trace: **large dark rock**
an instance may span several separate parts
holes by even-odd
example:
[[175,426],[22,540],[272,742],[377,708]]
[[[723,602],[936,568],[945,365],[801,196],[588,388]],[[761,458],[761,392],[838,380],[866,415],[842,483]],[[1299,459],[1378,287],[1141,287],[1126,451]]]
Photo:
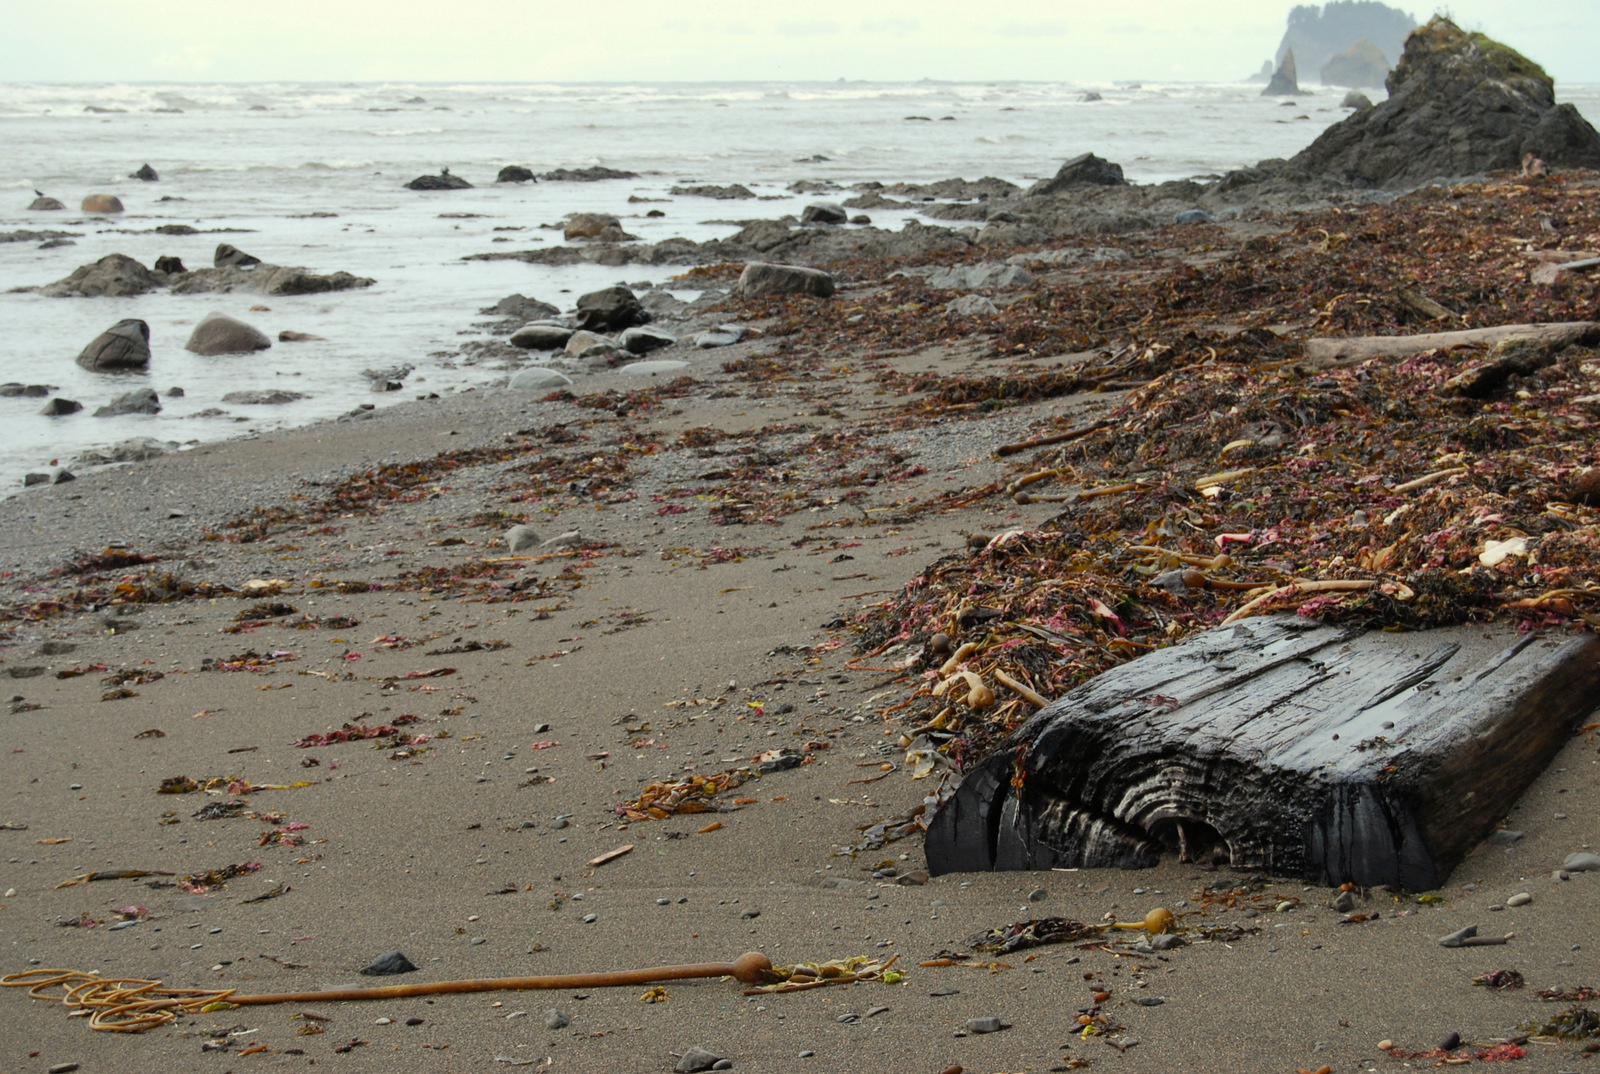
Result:
[[31,211],[64,211],[65,205],[56,198],[45,196],[39,196],[27,207]]
[[802,212],[801,224],[814,224],[839,225],[847,223],[849,218],[848,212],[840,204],[821,202],[807,205]]
[[99,408],[93,413],[96,417],[132,414],[155,414],[160,412],[162,408],[157,393],[151,388],[140,388],[120,396],[107,405]]
[[1553,166],[1600,168],[1600,134],[1569,104],[1555,104],[1552,80],[1537,64],[1483,34],[1465,32],[1445,17],[1437,17],[1410,35],[1399,63],[1387,80],[1389,99],[1330,128],[1289,162],[1289,169],[1367,187],[1405,189],[1433,179],[1459,177],[1518,168],[1525,153],[1533,153]]
[[1391,65],[1386,55],[1372,42],[1363,38],[1344,51],[1332,57],[1321,67],[1320,78],[1323,85],[1362,89],[1384,87]]
[[580,296],[576,303],[578,328],[593,332],[619,332],[633,326],[648,323],[651,317],[642,307],[633,291],[624,286],[618,285]]
[[185,349],[200,355],[213,355],[247,353],[271,348],[271,340],[256,328],[223,314],[213,312],[207,315],[195,328],[185,345]]
[[181,275],[188,271],[179,257],[169,255],[158,257],[153,268],[158,272],[165,273],[169,275]]
[[67,277],[41,288],[39,294],[51,297],[123,297],[141,294],[163,285],[165,281],[139,262],[122,254],[110,254],[91,264],[81,266]]
[[1287,51],[1277,69],[1262,92],[1262,96],[1285,96],[1302,95],[1297,80],[1297,69],[1293,49]]
[[317,274],[300,267],[279,266],[263,263],[249,268],[215,268],[194,270],[172,284],[172,293],[177,294],[252,292],[267,295],[298,295],[336,292],[372,286],[374,280],[341,271],[329,274]]
[[753,262],[746,265],[735,288],[736,293],[745,297],[769,295],[801,294],[816,297],[831,297],[835,291],[833,276],[824,271],[807,267],[759,262]]
[[103,332],[87,345],[76,359],[77,364],[88,370],[99,372],[147,368],[151,357],[149,344],[150,332],[148,324],[140,319],[124,319]]
[[533,172],[522,166],[509,165],[502,168],[495,179],[496,183],[517,183],[537,181]]
[[261,264],[261,259],[245,252],[227,243],[222,243],[217,246],[214,252],[214,268],[246,268]]
[[136,172],[130,174],[130,178],[148,182],[154,182],[159,180],[159,175],[148,163],[144,163]]
[[1079,186],[1104,186],[1123,185],[1125,181],[1120,165],[1105,160],[1092,153],[1085,153],[1066,161],[1052,178],[1035,183],[1027,192],[1029,196],[1051,195],[1060,193]]
[[436,191],[466,189],[472,188],[472,184],[460,177],[451,175],[446,167],[437,175],[426,175],[418,177],[405,184],[406,188],[418,191]]
[[561,311],[553,305],[518,293],[507,296],[491,306],[479,310],[480,314],[519,318],[528,321],[557,317]]
[[600,166],[592,166],[579,169],[559,168],[538,176],[545,181],[590,182],[617,179],[629,179],[637,177],[637,173]]
[[40,412],[42,415],[54,417],[69,415],[83,410],[82,403],[60,397],[51,398]]
[[685,186],[673,186],[669,192],[674,195],[702,197],[717,200],[738,200],[755,199],[757,195],[741,184],[733,184],[725,186],[708,184]]

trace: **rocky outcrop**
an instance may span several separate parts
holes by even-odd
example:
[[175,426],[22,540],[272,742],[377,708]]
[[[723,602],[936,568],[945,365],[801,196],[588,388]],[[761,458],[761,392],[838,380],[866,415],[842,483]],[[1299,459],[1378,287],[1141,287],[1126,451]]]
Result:
[[1292,48],[1284,56],[1281,62],[1262,92],[1262,96],[1288,96],[1301,95],[1302,92],[1298,86],[1296,60]]
[[495,183],[512,183],[537,182],[536,177],[532,171],[522,166],[509,165],[502,168],[497,175]]
[[629,179],[638,177],[637,173],[600,166],[592,166],[578,169],[559,168],[540,175],[540,179],[548,181],[591,182],[618,179]]
[[458,176],[451,175],[448,168],[444,168],[438,175],[426,175],[418,177],[405,184],[405,188],[417,191],[441,191],[465,189],[472,189],[472,184]]
[[1454,178],[1518,168],[1525,153],[1532,153],[1553,166],[1600,168],[1600,135],[1570,104],[1556,104],[1552,80],[1537,64],[1483,34],[1465,32],[1445,17],[1437,17],[1409,37],[1399,63],[1387,80],[1389,99],[1328,129],[1280,171],[1333,179],[1362,187],[1405,189],[1436,178]]
[[245,390],[225,394],[221,399],[222,403],[230,405],[282,405],[302,400],[309,397],[304,393],[282,390]]
[[303,268],[281,266],[262,263],[248,268],[216,268],[194,270],[172,284],[172,294],[252,292],[267,295],[299,295],[335,292],[370,287],[375,281],[370,278],[360,277],[341,271],[326,275],[313,273]]
[[161,412],[162,408],[158,395],[152,388],[140,388],[118,397],[105,406],[98,408],[94,413],[94,417],[116,416],[128,414],[155,414]]
[[222,243],[217,246],[214,252],[213,263],[215,267],[220,269],[233,268],[246,268],[262,264],[261,259],[245,252],[227,243]]
[[257,329],[241,321],[223,314],[213,312],[204,317],[193,331],[184,348],[194,353],[208,356],[226,354],[249,353],[270,348],[272,344],[270,339]]
[[734,292],[744,297],[797,294],[815,297],[831,297],[835,292],[834,278],[825,271],[808,267],[760,262],[747,263]]
[[1320,69],[1320,79],[1323,85],[1363,89],[1384,87],[1391,65],[1386,55],[1372,42],[1364,38],[1331,58]]
[[147,163],[146,163],[128,177],[147,182],[154,182],[159,180],[159,174]]
[[81,204],[82,212],[99,215],[120,213],[124,211],[123,203],[116,196],[104,194],[93,194],[84,198]]
[[673,186],[668,193],[679,196],[690,196],[722,200],[740,200],[755,199],[757,195],[741,184],[733,184],[725,186],[704,184],[687,186]]
[[124,319],[103,332],[88,344],[76,358],[77,364],[90,371],[103,372],[142,370],[148,367],[151,355],[149,344],[150,330],[147,322],[137,319]]
[[620,228],[620,223],[617,217],[602,213],[583,212],[573,214],[565,224],[563,235],[566,240],[599,238],[609,228]]
[[505,297],[492,306],[478,310],[480,314],[516,318],[522,321],[529,321],[557,317],[561,311],[555,306],[543,301],[525,296],[519,293]]
[[633,291],[625,286],[618,285],[580,296],[576,304],[578,328],[592,332],[618,332],[631,327],[648,323],[650,316],[642,307]]
[[65,209],[64,204],[54,197],[38,196],[28,207],[29,211],[61,211]]
[[1093,186],[1117,186],[1125,183],[1121,166],[1098,157],[1092,153],[1085,153],[1066,161],[1052,178],[1036,182],[1027,192],[1029,196],[1041,196],[1061,194],[1076,187]]
[[573,329],[553,324],[527,324],[508,337],[511,344],[524,349],[537,350],[552,350],[564,348],[574,333]]
[[39,293],[49,297],[123,297],[141,294],[166,284],[164,277],[153,272],[136,260],[121,254],[110,254],[91,264],[81,266],[67,277],[41,288]]
[[1358,111],[1364,111],[1374,107],[1373,103],[1367,95],[1357,90],[1350,90],[1341,101],[1340,107],[1344,109],[1352,109]]
[[804,225],[820,224],[825,225],[841,225],[847,223],[849,219],[849,215],[845,208],[837,204],[831,203],[815,203],[805,206],[800,221]]

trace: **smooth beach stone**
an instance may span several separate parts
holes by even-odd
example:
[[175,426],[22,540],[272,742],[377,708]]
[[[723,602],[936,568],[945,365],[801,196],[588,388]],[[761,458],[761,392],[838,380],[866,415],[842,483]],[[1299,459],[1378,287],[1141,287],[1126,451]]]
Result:
[[61,211],[65,209],[64,204],[54,197],[38,196],[28,207],[29,211]]
[[151,388],[140,388],[118,397],[107,405],[99,408],[94,413],[94,417],[115,416],[130,414],[155,414],[160,412],[162,408],[157,393]]
[[650,318],[631,289],[619,285],[581,295],[576,304],[577,328],[595,332],[618,332],[631,327],[648,323]]
[[83,212],[94,214],[109,214],[122,213],[124,209],[123,203],[115,195],[99,194],[93,194],[84,198],[81,204],[81,208]]
[[637,326],[625,330],[618,339],[623,348],[634,354],[644,354],[669,346],[677,341],[677,337],[659,329],[647,326]]
[[803,225],[813,224],[838,225],[848,222],[848,212],[840,205],[833,203],[813,203],[805,207],[800,220]]
[[80,402],[58,397],[50,400],[39,413],[44,416],[55,417],[76,413],[84,409]]
[[712,1069],[722,1058],[715,1053],[698,1046],[693,1046],[682,1053],[677,1063],[673,1068],[676,1074],[691,1074]]
[[222,243],[217,246],[214,252],[213,263],[215,268],[244,268],[262,264],[261,259],[245,252],[227,243]]
[[271,348],[271,340],[256,328],[224,314],[214,312],[207,315],[195,328],[185,345],[185,349],[197,354],[208,355],[247,353]]
[[417,971],[417,967],[402,953],[398,951],[392,951],[381,956],[358,972],[363,975],[392,975]]
[[139,319],[123,319],[100,334],[81,351],[76,360],[77,364],[86,369],[97,372],[118,370],[143,369],[148,366],[151,355],[149,344],[150,330],[146,322]]
[[581,357],[597,353],[603,353],[620,349],[618,342],[609,337],[581,329],[570,336],[564,348],[566,353],[573,357]]
[[944,308],[947,315],[968,317],[977,316],[993,316],[999,313],[998,305],[984,295],[968,294],[950,301]]
[[536,547],[542,543],[540,536],[534,528],[526,525],[517,525],[508,530],[504,536],[509,551],[514,554]]
[[299,401],[309,397],[304,393],[282,390],[247,390],[228,393],[222,397],[221,402],[230,405],[280,405]]
[[997,1016],[984,1016],[970,1019],[964,1024],[969,1032],[980,1034],[987,1034],[1001,1031],[1005,1026]]
[[568,386],[573,383],[572,379],[560,371],[543,367],[532,367],[520,371],[512,376],[507,386],[510,390],[532,391],[556,389]]
[[1600,855],[1588,852],[1576,852],[1568,856],[1563,863],[1562,868],[1569,872],[1577,872],[1600,871]]
[[525,325],[510,336],[508,341],[513,345],[524,349],[545,350],[564,348],[574,333],[572,329],[552,324],[535,323]]
[[745,297],[767,295],[800,294],[816,297],[831,297],[835,291],[833,276],[823,270],[800,266],[759,262],[751,262],[746,265],[735,288],[736,293]]
[[1174,214],[1174,223],[1181,224],[1201,223],[1213,221],[1216,217],[1202,209],[1193,208]]
[[151,183],[159,180],[159,175],[147,162],[128,177]]
[[543,1020],[545,1027],[550,1030],[560,1030],[571,1024],[571,1017],[559,1009],[553,1008],[546,1011]]
[[686,369],[690,365],[687,361],[668,359],[655,359],[629,363],[618,368],[617,372],[623,375],[634,376],[648,376],[676,372]]
[[566,241],[581,238],[592,239],[600,237],[607,228],[614,226],[621,227],[618,218],[609,214],[584,212],[573,214],[566,223],[563,234]]
[[743,337],[743,330],[733,325],[718,325],[712,329],[698,333],[693,338],[693,343],[697,348],[709,349],[732,345],[738,343]]

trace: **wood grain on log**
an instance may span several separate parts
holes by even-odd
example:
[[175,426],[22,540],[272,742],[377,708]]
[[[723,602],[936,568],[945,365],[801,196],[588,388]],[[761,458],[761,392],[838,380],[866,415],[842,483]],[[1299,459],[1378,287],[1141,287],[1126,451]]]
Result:
[[1411,890],[1432,890],[1481,841],[1600,699],[1600,640],[1592,635],[1544,637],[1465,627],[1419,634],[1361,633],[1281,615],[1220,627],[1102,674],[1040,711],[972,772],[931,821],[926,846],[930,872],[1153,865],[1162,853],[1291,875],[1322,883],[1392,884]]
[[1580,343],[1591,344],[1600,340],[1600,322],[1566,322],[1562,323],[1508,325],[1457,331],[1407,336],[1370,336],[1306,340],[1306,357],[1314,367],[1326,368],[1355,364],[1375,357],[1408,355],[1430,350],[1472,345],[1491,345],[1512,340],[1538,341],[1554,347]]

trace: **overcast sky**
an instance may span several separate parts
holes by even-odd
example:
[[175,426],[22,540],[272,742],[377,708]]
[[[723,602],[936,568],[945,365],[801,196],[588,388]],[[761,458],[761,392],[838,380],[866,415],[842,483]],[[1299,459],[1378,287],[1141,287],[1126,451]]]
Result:
[[[597,5],[558,0],[8,0],[0,43],[0,77],[9,81],[274,81],[278,80],[495,81],[896,80],[1235,80],[1253,71],[1276,50],[1291,4],[1285,0],[1018,0],[993,4],[931,0],[873,0],[853,4],[757,3],[746,0],[603,0]],[[1522,51],[1561,81],[1600,83],[1600,0],[1459,0],[1448,7],[1460,25],[1485,32]],[[1424,21],[1435,7],[1396,4]]]

